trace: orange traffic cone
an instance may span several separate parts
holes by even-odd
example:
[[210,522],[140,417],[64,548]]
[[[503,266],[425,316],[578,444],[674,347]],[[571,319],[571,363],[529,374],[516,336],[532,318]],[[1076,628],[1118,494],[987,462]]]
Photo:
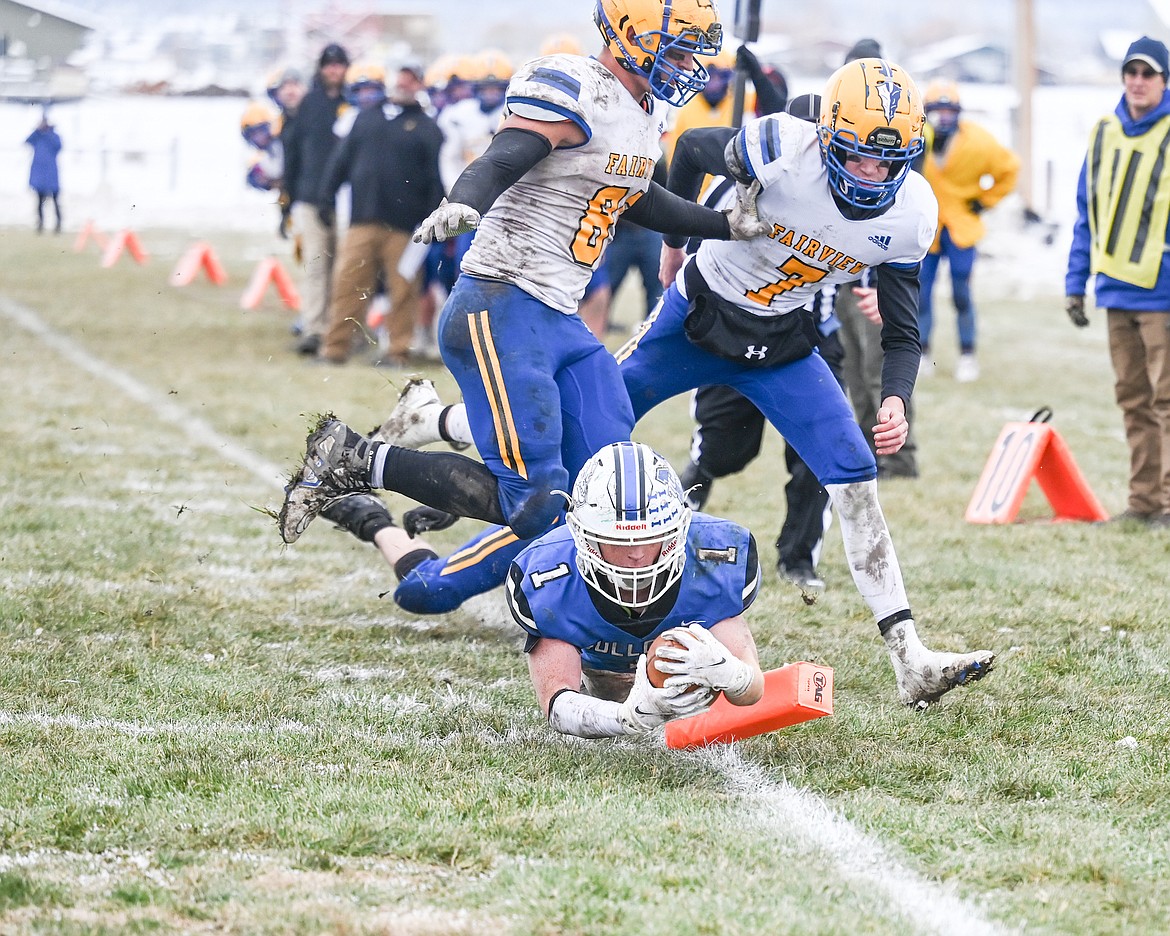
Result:
[[764,695],[752,706],[735,706],[720,695],[707,711],[699,715],[666,723],[665,734],[667,746],[671,748],[689,748],[744,739],[824,716],[833,714],[833,672],[831,668],[805,662],[796,662],[764,673]]
[[290,277],[278,260],[269,256],[258,263],[247,287],[241,297],[240,304],[241,309],[256,309],[260,303],[270,281],[274,284],[278,293],[285,306],[294,311],[298,311],[300,307],[299,295]]
[[201,269],[205,271],[208,278],[214,285],[223,285],[227,280],[226,272],[208,243],[200,241],[192,245],[180,259],[171,277],[171,284],[177,286],[185,286],[192,282]]
[[965,518],[969,523],[990,524],[1005,524],[1014,522],[1032,480],[1036,480],[1053,508],[1055,521],[1102,521],[1109,517],[1079,470],[1064,440],[1048,422],[1052,415],[1051,409],[1044,407],[1027,422],[1008,422],[1003,428],[990,454],[966,511]]
[[128,251],[134,260],[141,265],[149,259],[149,255],[142,246],[136,234],[128,228],[122,230],[109,241],[105,248],[101,262],[103,268],[112,267],[120,257],[124,249]]
[[78,234],[73,246],[74,252],[82,252],[85,248],[88,241],[92,239],[97,245],[100,250],[104,251],[107,245],[107,237],[96,226],[92,220],[87,220]]

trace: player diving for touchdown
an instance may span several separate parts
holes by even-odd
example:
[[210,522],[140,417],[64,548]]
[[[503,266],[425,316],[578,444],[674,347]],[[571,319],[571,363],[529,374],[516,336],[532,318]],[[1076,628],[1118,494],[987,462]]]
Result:
[[[739,244],[703,243],[644,328],[618,353],[623,378],[638,418],[664,399],[699,385],[731,384],[755,403],[797,449],[832,496],[840,516],[845,549],[855,584],[870,608],[888,648],[902,701],[922,705],[991,671],[995,656],[991,652],[939,653],[924,646],[918,636],[890,535],[877,499],[875,462],[838,384],[802,336],[796,311],[825,283],[844,282],[868,266],[880,267],[879,301],[883,310],[886,357],[882,408],[874,432],[878,453],[894,453],[906,440],[905,402],[913,389],[919,355],[916,324],[917,266],[933,237],[937,214],[929,187],[908,166],[922,146],[923,111],[916,86],[899,67],[878,58],[847,64],[829,80],[816,128],[783,114],[757,120],[740,131],[711,127],[684,135],[671,177],[671,189],[695,192],[702,173],[727,173],[764,184],[759,198],[763,217],[777,222],[767,235]],[[700,304],[717,342],[683,323]],[[676,270],[683,260],[681,250],[666,249],[663,265]]]

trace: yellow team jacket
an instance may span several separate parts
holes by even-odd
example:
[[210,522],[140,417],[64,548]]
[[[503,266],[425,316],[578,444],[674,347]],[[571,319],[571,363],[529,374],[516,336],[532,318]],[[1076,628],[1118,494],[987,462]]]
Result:
[[[984,221],[968,206],[975,199],[986,209],[992,207],[1015,188],[1021,163],[1014,153],[999,143],[989,131],[976,124],[961,120],[941,158],[930,150],[930,139],[927,140],[927,153],[923,173],[934,191],[939,207],[939,235],[945,226],[956,246],[961,248],[972,247],[985,235]],[[993,181],[989,188],[983,188],[982,178],[989,175]],[[939,252],[939,238],[937,234],[931,252]]]
[[[676,142],[683,132],[689,129],[703,127],[731,127],[734,107],[734,84],[718,105],[712,108],[700,93],[675,112],[675,119],[668,129],[663,141],[665,153],[668,160],[672,158]],[[744,112],[744,123],[755,118],[755,92],[749,88],[745,91]]]

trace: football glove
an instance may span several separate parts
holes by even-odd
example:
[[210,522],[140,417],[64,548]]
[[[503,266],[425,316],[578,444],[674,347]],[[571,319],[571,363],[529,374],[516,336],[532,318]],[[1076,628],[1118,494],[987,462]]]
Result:
[[410,509],[404,513],[402,519],[402,527],[411,538],[416,538],[416,534],[447,529],[459,520],[459,516],[425,505]]
[[415,243],[429,244],[433,241],[441,242],[453,237],[475,230],[479,225],[481,217],[478,211],[467,205],[456,203],[449,203],[445,197],[438,206],[419,226],[412,237]]
[[1082,295],[1070,295],[1066,297],[1066,311],[1071,321],[1076,327],[1081,328],[1085,327],[1089,325],[1089,320],[1085,311],[1085,297]]
[[761,183],[755,179],[750,185],[745,185],[741,182],[736,182],[736,197],[734,205],[725,211],[728,219],[732,240],[746,240],[769,233],[773,226],[759,217],[757,207],[757,200],[762,188]]
[[653,688],[646,674],[647,658],[644,652],[638,660],[634,684],[626,700],[622,703],[619,718],[628,733],[638,733],[651,731],[671,720],[697,714],[709,707],[715,695],[709,689],[700,687],[689,692],[684,691],[687,687]]
[[740,696],[750,688],[754,677],[752,668],[733,654],[707,629],[696,623],[683,627],[672,628],[664,633],[680,646],[663,645],[657,649],[658,667],[662,672],[674,674],[665,681],[665,688],[677,687],[684,688],[693,685],[704,687],[714,692],[721,691],[733,698]]

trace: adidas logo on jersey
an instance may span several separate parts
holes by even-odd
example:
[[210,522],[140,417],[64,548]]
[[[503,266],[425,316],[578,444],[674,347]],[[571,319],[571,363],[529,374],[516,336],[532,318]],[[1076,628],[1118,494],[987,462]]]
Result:
[[887,235],[872,235],[867,239],[875,244],[884,251],[889,249],[891,240],[891,236]]

